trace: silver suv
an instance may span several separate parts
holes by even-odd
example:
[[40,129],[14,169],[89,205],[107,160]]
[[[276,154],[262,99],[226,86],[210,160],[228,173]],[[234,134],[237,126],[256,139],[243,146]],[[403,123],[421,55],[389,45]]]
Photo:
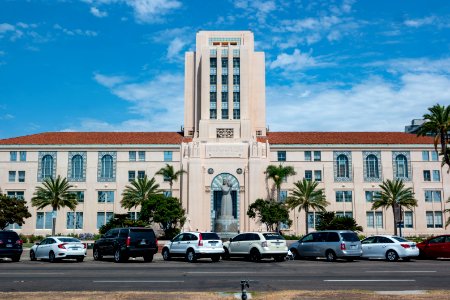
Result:
[[185,232],[177,235],[163,247],[162,252],[163,259],[167,261],[172,257],[184,257],[189,262],[195,262],[197,259],[206,257],[215,262],[219,261],[221,256],[224,251],[222,242],[217,233],[211,232]]
[[263,258],[273,258],[277,261],[283,261],[286,257],[288,250],[286,240],[280,235],[278,233],[268,232],[263,233],[259,232],[248,232],[239,234],[231,239],[227,242],[224,242],[224,251],[223,259],[228,259],[231,257],[247,257],[252,261],[259,261]]
[[349,261],[358,258],[362,255],[362,248],[360,240],[355,232],[346,230],[330,230],[328,231],[321,231],[310,233],[291,245],[290,249],[295,259],[310,257],[314,258],[319,257],[325,257],[329,261],[334,261],[338,258],[343,258]]

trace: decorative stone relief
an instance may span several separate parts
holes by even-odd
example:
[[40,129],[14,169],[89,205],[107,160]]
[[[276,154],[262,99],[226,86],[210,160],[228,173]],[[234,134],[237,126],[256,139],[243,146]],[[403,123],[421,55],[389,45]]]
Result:
[[223,144],[216,144],[212,145],[207,143],[206,147],[206,151],[208,159],[209,158],[222,158],[220,157],[225,158],[223,157],[230,158],[237,158],[244,157],[244,145],[240,145],[236,144],[235,145]]

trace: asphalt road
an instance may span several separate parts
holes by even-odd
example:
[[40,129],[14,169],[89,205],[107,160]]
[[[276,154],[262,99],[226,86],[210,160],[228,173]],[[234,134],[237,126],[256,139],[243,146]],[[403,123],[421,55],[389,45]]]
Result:
[[185,262],[181,259],[165,262],[158,253],[152,263],[145,263],[141,258],[118,264],[109,259],[102,261],[93,261],[91,250],[85,261],[81,263],[69,260],[55,263],[44,261],[29,261],[28,252],[24,251],[21,262],[0,261],[0,292],[25,291],[197,291],[232,292],[240,289],[240,280],[250,280],[250,291],[305,290],[344,290],[351,289],[381,291],[437,290],[450,289],[450,260],[429,261],[415,260],[408,262],[367,261],[363,260],[351,262],[341,261],[330,263],[323,260],[311,260],[289,261],[278,263],[272,260],[264,260],[260,263],[254,263],[239,259],[214,263],[209,259],[202,259],[193,264]]

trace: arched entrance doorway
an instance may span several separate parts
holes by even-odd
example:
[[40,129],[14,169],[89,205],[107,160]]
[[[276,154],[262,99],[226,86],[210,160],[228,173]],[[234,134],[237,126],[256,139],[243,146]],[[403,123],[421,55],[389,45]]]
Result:
[[235,233],[239,231],[239,182],[236,177],[228,173],[221,173],[213,178],[211,185],[211,227],[213,231],[223,233]]

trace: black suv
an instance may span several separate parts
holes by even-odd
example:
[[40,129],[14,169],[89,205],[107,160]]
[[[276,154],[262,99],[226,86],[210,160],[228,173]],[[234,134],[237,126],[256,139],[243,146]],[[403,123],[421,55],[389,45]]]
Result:
[[114,255],[114,262],[123,262],[127,260],[131,257],[143,257],[145,262],[151,262],[155,253],[157,253],[158,248],[157,245],[157,239],[153,230],[149,228],[143,228],[132,227],[128,228],[115,228],[110,230],[94,243],[93,252],[94,260],[101,260],[103,256]]
[[22,247],[22,241],[16,232],[7,230],[5,231],[0,231],[0,258],[11,258],[15,262],[19,261],[23,250]]

